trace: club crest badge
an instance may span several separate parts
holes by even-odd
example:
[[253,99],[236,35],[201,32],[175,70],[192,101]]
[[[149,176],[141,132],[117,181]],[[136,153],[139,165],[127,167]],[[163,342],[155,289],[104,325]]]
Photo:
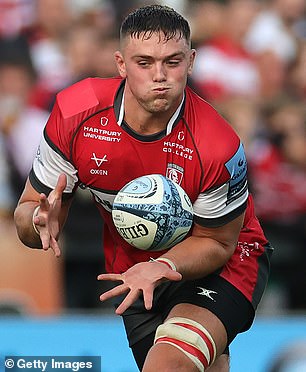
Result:
[[183,168],[175,164],[169,163],[167,167],[166,173],[166,177],[173,181],[174,182],[180,185],[182,182],[184,170]]

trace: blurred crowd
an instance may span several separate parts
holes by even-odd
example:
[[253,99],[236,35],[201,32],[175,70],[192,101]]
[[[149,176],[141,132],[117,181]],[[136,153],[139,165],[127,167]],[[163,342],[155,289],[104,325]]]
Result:
[[[306,172],[306,0],[178,0],[174,1],[156,1],[174,7],[189,20],[192,31],[192,43],[198,54],[189,84],[197,93],[212,104],[234,127],[242,139],[248,156],[250,188],[254,197],[257,214],[275,250],[271,279],[263,305],[270,309],[305,310],[306,304]],[[119,26],[126,13],[139,6],[150,4],[155,1],[86,0],[0,0],[0,224],[12,223],[12,213],[21,192],[46,121],[58,91],[79,80],[89,76],[109,77],[117,75],[113,54],[118,47]],[[64,267],[63,282],[65,299],[63,306],[69,309],[92,309],[99,306],[97,299],[101,290],[96,281],[97,274],[103,271],[103,252],[100,246],[102,228],[100,220],[87,194],[77,193],[64,233]],[[84,218],[80,219],[80,209]]]

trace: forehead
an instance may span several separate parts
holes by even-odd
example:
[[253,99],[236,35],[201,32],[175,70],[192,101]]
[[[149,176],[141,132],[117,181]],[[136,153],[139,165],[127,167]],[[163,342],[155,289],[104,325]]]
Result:
[[174,52],[185,52],[190,48],[189,44],[186,39],[177,34],[172,38],[166,38],[162,32],[156,32],[152,33],[142,33],[138,35],[128,35],[123,39],[121,44],[122,50],[128,52],[145,51],[150,54],[154,52],[159,51],[162,53],[166,53],[170,54]]

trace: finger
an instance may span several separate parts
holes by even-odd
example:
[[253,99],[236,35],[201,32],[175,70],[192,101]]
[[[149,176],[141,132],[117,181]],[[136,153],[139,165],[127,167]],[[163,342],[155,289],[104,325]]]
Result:
[[98,280],[102,280],[119,281],[123,281],[122,274],[100,274],[97,278]]
[[45,228],[40,230],[40,235],[42,246],[42,247],[44,250],[48,250],[50,246],[50,240],[51,238],[49,232]]
[[54,253],[54,254],[56,257],[60,257],[61,253],[61,251],[57,241],[54,237],[51,237],[50,242],[50,246],[52,249]]
[[33,221],[35,225],[40,226],[40,222],[41,220],[39,216],[35,216],[34,218],[33,216]]
[[138,299],[141,292],[140,290],[135,290],[137,291],[131,291],[125,298],[122,302],[117,308],[115,312],[116,314],[121,315]]
[[[42,228],[46,226],[46,218],[45,214],[47,213],[47,210],[42,210],[48,208],[49,210],[49,204],[47,201],[47,204],[44,204],[43,208],[40,204],[40,210],[39,208],[38,213],[33,219],[33,221],[37,227]],[[43,216],[41,213],[42,211],[44,214]]]
[[46,195],[44,194],[40,194],[39,202],[40,206],[40,211],[45,212],[47,212],[49,209],[50,205]]
[[153,291],[143,291],[144,303],[146,310],[151,310],[153,302]]
[[122,284],[123,285],[119,285],[112,289],[100,295],[100,301],[104,301],[111,298],[122,294],[129,290],[129,288]]
[[54,195],[56,199],[60,199],[61,198],[64,191],[67,185],[67,178],[65,174],[63,172],[59,177],[57,181],[57,183],[54,190]]
[[165,273],[164,277],[169,280],[174,281],[180,281],[182,279],[182,275],[178,272],[175,271],[171,269],[170,269]]

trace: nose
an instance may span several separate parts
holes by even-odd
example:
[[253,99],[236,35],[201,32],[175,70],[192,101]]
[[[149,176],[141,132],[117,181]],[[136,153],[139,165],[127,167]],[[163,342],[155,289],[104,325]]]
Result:
[[166,72],[165,68],[162,63],[157,63],[154,65],[153,76],[153,81],[158,82],[165,81],[166,79]]

